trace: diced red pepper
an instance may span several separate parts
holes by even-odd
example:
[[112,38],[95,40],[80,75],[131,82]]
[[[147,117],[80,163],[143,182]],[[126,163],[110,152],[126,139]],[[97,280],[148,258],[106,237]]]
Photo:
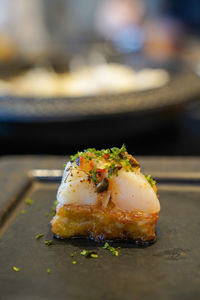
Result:
[[92,161],[91,160],[89,164],[91,169],[94,169],[94,162]]
[[84,157],[82,156],[79,157],[80,165],[83,165],[84,161]]

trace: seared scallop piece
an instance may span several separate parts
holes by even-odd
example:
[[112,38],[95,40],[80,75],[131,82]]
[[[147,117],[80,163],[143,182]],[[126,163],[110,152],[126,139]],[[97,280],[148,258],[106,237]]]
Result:
[[67,163],[64,171],[62,180],[57,193],[58,204],[56,210],[56,214],[51,222],[52,226],[52,232],[57,236],[61,238],[82,237],[89,237],[95,240],[129,239],[143,242],[150,241],[155,239],[155,225],[158,219],[158,215],[160,208],[155,181],[149,176],[144,176],[140,171],[140,165],[132,155],[128,154],[125,145],[120,148],[114,147],[110,149],[97,150],[92,148],[79,152],[71,157],[71,161]]

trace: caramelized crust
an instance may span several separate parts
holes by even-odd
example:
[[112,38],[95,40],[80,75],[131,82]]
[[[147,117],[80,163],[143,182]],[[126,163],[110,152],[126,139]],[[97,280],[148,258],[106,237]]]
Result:
[[98,206],[86,205],[82,206],[78,205],[64,205],[57,208],[57,214],[52,220],[52,232],[61,238],[67,238],[81,236],[89,237],[95,240],[131,239],[141,241],[150,241],[155,239],[155,225],[158,218],[158,213],[148,215],[141,212],[129,212],[123,211],[112,206],[111,205],[104,209]]

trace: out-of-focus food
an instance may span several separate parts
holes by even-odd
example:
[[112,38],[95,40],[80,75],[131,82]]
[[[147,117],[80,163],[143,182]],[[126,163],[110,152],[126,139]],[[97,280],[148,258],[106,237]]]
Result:
[[146,69],[136,72],[131,68],[127,66],[118,64],[113,64],[105,64],[82,68],[77,71],[60,74],[40,68],[33,69],[23,74],[8,81],[0,80],[0,93],[6,93],[19,96],[32,97],[30,96],[41,97],[77,97],[95,95],[110,94],[123,93],[157,88],[166,84],[169,79],[168,73],[162,69]]
[[12,41],[12,40],[7,37],[7,36],[0,33],[0,62],[6,62],[11,60],[14,59],[17,53],[17,50],[15,45]]
[[157,221],[160,208],[155,181],[149,176],[144,176],[140,171],[140,165],[133,156],[128,154],[124,145],[120,149],[116,147],[104,150],[88,149],[83,152],[79,152],[75,155],[71,157],[71,161],[66,165],[61,184],[58,190],[57,195],[58,203],[56,209],[56,214],[52,220],[52,232],[57,236],[61,238],[68,238],[82,236],[89,237],[95,240],[129,239],[143,242],[150,241],[155,239],[155,225]]

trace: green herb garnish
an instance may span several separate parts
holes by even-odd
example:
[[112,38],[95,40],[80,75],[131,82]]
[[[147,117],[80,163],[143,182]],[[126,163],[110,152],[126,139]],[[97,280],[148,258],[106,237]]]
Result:
[[26,198],[24,201],[27,205],[33,205],[34,201],[30,198]]
[[152,179],[151,175],[145,175],[145,177],[150,185],[153,187],[156,183],[156,181]]
[[74,252],[69,255],[72,257],[74,257],[76,254],[76,252]]
[[44,215],[44,216],[49,217],[50,215],[47,211]]
[[53,244],[53,241],[51,240],[47,241],[44,241],[45,245],[49,246]]
[[98,255],[94,253],[93,253],[89,256],[92,258],[93,258],[97,259],[98,257]]
[[45,235],[43,234],[37,234],[35,237],[35,239],[39,239]]
[[15,266],[13,266],[13,270],[16,272],[19,272],[20,270],[21,269]]
[[98,258],[98,256],[94,251],[90,250],[82,250],[80,254],[83,256],[87,257],[88,258]]
[[26,211],[25,210],[21,210],[20,212],[21,214],[25,214]]
[[105,167],[107,170],[108,174],[108,178],[109,178],[113,175],[118,176],[118,170],[120,170],[123,166],[127,172],[130,171],[134,171],[134,167],[139,167],[139,165],[137,161],[130,155],[127,152],[125,145],[123,144],[121,148],[114,147],[109,149],[96,150],[95,148],[89,148],[85,150],[82,152],[78,152],[74,155],[70,156],[72,162],[76,162],[77,165],[79,165],[81,160],[83,159],[89,162],[93,159],[94,159],[94,165],[91,165],[91,170],[89,171],[90,175],[90,177],[96,185],[101,181],[101,175],[98,171],[96,163],[98,163],[100,159],[103,159],[105,163]]
[[72,264],[75,264],[73,265],[77,264],[77,261],[72,261]]
[[108,250],[115,256],[119,256],[118,248],[119,249],[121,248],[119,247],[115,248],[110,246],[108,243],[109,242],[106,242],[103,247],[103,248]]
[[50,274],[51,272],[51,270],[49,268],[46,270],[47,274]]
[[94,183],[98,184],[99,180],[98,182],[97,175],[97,171],[96,170],[92,171],[94,170],[90,170],[89,172],[91,175],[91,177],[94,182]]

